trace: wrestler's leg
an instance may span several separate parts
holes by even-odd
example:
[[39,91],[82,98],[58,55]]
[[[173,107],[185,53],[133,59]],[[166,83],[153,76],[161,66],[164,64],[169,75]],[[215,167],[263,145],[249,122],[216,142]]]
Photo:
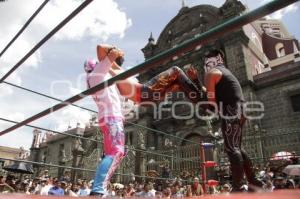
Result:
[[247,155],[246,151],[242,149],[241,152],[243,159],[243,166],[249,185],[249,189],[255,191],[256,188],[262,188],[264,184],[263,183],[263,182],[257,179],[254,172],[252,162],[248,155]]
[[99,121],[104,140],[104,147],[105,157],[100,161],[95,174],[94,183],[92,189],[92,195],[99,194],[105,194],[106,192],[107,186],[113,174],[119,165],[120,165],[125,153],[124,150],[125,139],[124,132],[123,119],[119,117],[108,117],[103,120]]
[[[154,101],[162,101],[164,98],[166,93],[169,91],[175,92],[179,90],[184,92],[190,100],[195,103],[205,100],[205,93],[200,90],[187,76],[179,67],[175,66],[167,70],[154,77],[149,81],[143,85],[134,80],[135,79],[130,78],[123,80],[117,82],[117,85],[121,94],[125,97],[132,100],[137,103],[141,102]],[[112,70],[111,68],[110,74],[114,76],[119,74],[125,71],[115,64],[114,64]]]
[[232,179],[233,191],[235,192],[244,191],[240,188],[243,184],[243,180],[245,172],[244,169],[244,161],[243,156],[241,150],[242,126],[240,119],[237,114],[239,108],[235,105],[224,105],[222,108],[222,113],[221,117],[222,127],[221,127],[224,140],[224,146],[225,150],[227,153],[230,164]]
[[242,155],[240,150],[236,149],[238,150],[231,151],[227,151],[228,158],[229,158],[231,174],[232,176],[232,182],[233,192],[238,192],[243,191],[241,187],[242,187],[243,183],[244,175],[243,163],[244,164]]
[[[146,83],[142,89],[141,101],[158,101],[152,97],[161,96],[161,101],[165,96],[166,92],[172,87],[175,85],[179,85],[180,91],[184,92],[187,98],[193,102],[196,103],[205,99],[205,95],[187,76],[179,67],[175,66],[174,66],[169,69],[159,74]],[[144,92],[149,93],[151,94],[147,97],[143,97]]]
[[[164,99],[166,91],[167,92],[175,92],[180,90],[180,86],[177,84],[169,85],[164,88],[162,92],[158,93],[161,95],[156,95],[155,97],[151,96],[153,95],[153,90],[149,88],[146,84],[141,84],[134,78],[126,78],[128,79],[117,81],[116,84],[117,86],[121,95],[124,97],[133,101],[136,103],[140,103],[141,102],[141,98],[143,98],[143,102],[148,101],[161,101]],[[120,74],[124,72],[124,70],[119,66],[115,63],[114,62],[110,71],[109,71],[112,76],[115,76]],[[174,82],[176,81],[171,81]]]

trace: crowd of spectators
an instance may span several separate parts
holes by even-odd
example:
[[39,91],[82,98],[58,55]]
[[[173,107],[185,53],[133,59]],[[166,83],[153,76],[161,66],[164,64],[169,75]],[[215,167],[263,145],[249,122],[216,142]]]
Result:
[[[89,196],[91,189],[92,181],[85,180],[79,180],[75,183],[61,179],[49,177],[30,179],[26,176],[25,179],[21,180],[12,175],[7,175],[6,177],[0,176],[0,193],[22,193],[27,194],[50,195],[61,196],[65,195],[77,197],[82,196]],[[127,197],[166,198],[180,198],[205,195],[204,194],[203,188],[199,181],[199,178],[195,177],[192,183],[187,183],[179,179],[169,180],[167,184],[157,184],[149,181],[142,183],[135,182],[124,185],[119,183],[111,184],[108,185],[107,195],[120,198]],[[277,189],[300,189],[299,182],[297,185],[294,179],[289,179],[285,177],[280,177],[272,178],[270,173],[266,172],[263,177],[265,184],[264,191],[273,191]],[[206,194],[230,194],[231,186],[228,182],[221,185],[208,187]],[[245,184],[245,191],[247,190],[247,186]]]
[[[62,196],[64,195],[78,197],[90,195],[91,188],[93,181],[86,179],[80,179],[75,182],[72,182],[70,172],[68,171],[61,177],[51,177],[46,169],[40,177],[34,178],[29,178],[28,176],[20,175],[13,175],[9,174],[5,176],[0,176],[0,193],[18,193],[44,195],[49,195]],[[107,196],[113,196],[117,198],[132,197],[161,198],[179,198],[196,196],[200,196],[204,195],[204,191],[199,177],[193,177],[191,181],[186,181],[177,177],[167,180],[156,180],[150,178],[144,182],[139,182],[135,181],[126,184],[114,183],[108,184]],[[262,191],[270,192],[281,189],[300,189],[300,182],[299,177],[289,176],[283,173],[275,173],[271,171],[269,167],[260,170],[256,169],[257,177],[265,183],[264,187]],[[230,194],[231,188],[230,181],[216,185],[210,186],[206,188],[206,194]],[[248,191],[248,187],[246,183],[243,190]]]

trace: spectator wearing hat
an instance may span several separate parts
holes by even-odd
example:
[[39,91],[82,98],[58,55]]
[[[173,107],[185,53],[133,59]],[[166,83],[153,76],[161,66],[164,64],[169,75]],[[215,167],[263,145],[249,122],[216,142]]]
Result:
[[224,184],[221,189],[221,193],[227,195],[231,192],[231,188],[229,184]]
[[49,178],[42,178],[41,181],[41,185],[39,193],[40,191],[40,195],[48,195],[48,193],[52,186],[49,182]]
[[199,178],[197,177],[196,176],[193,180],[192,188],[192,192],[193,196],[200,196],[204,194],[203,188],[201,184],[199,182]]

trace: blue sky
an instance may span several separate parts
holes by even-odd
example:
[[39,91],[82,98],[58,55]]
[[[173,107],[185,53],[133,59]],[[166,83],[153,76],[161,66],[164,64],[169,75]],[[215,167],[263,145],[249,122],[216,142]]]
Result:
[[[167,23],[178,13],[182,4],[182,0],[127,0],[94,0],[80,15],[72,20],[73,25],[69,24],[45,44],[7,80],[22,86],[60,98],[65,99],[85,89],[82,65],[85,59],[89,57],[95,57],[95,48],[97,43],[111,43],[123,49],[126,54],[126,61],[124,65],[129,67],[136,65],[144,60],[141,50],[146,44],[151,31],[156,40]],[[79,0],[66,0],[62,1],[52,0],[38,16],[13,46],[0,59],[0,73],[1,77],[62,19],[78,5]],[[57,102],[1,84],[0,89],[0,117],[7,118],[20,121],[53,105]],[[36,8],[41,4],[42,0],[25,0],[21,6],[18,1],[9,0],[4,3],[0,3],[0,23],[1,27],[0,36],[0,49],[2,50],[7,43],[25,22]],[[64,130],[69,124],[73,126],[79,121],[84,122],[88,120],[89,113],[72,108],[68,108],[31,123],[39,126],[52,129]],[[32,129],[26,127],[22,128],[0,137],[0,146],[21,147],[29,148],[32,140]],[[291,34],[300,40],[300,30],[296,24],[300,21],[299,4],[298,3],[272,16],[282,20]],[[211,4],[219,7],[226,1],[222,0],[186,0],[185,4],[190,7],[201,4]],[[263,4],[267,0],[242,0],[251,10]],[[77,103],[96,110],[95,106],[90,97]],[[11,125],[0,121],[0,131],[5,129]]]

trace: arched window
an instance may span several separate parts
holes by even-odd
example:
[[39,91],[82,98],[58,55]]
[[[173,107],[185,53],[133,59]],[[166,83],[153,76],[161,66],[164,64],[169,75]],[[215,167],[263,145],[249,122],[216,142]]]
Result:
[[284,45],[281,43],[277,43],[275,47],[276,52],[277,56],[278,57],[282,57],[286,55],[285,52]]

